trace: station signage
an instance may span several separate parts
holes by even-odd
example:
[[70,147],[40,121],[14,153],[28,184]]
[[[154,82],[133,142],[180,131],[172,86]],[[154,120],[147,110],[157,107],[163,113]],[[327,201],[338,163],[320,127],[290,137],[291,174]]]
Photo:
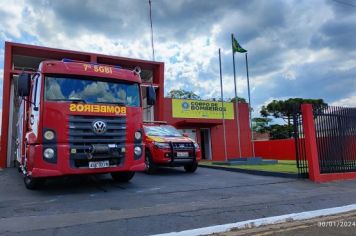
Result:
[[224,119],[234,119],[234,111],[232,102],[226,102],[222,103],[217,101],[206,101],[198,100],[176,99],[172,99],[172,118],[187,118],[210,119],[222,119],[223,117],[222,111],[224,111]]

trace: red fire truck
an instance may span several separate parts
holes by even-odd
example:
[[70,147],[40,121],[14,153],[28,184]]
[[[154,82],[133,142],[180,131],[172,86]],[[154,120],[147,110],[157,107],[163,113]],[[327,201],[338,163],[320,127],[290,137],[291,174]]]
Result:
[[[32,189],[37,187],[48,177],[83,174],[111,173],[113,179],[119,181],[129,181],[134,175],[135,171],[141,171],[145,169],[142,119],[142,105],[140,69],[129,70],[107,65],[76,61],[64,59],[60,61],[41,61],[38,71],[31,73],[23,73],[18,77],[17,86],[17,94],[21,103],[18,120],[21,124],[18,129],[18,148],[16,156],[20,171],[24,174],[24,182],[27,188]],[[147,87],[147,103],[152,106],[155,101],[155,90],[151,87]]]
[[183,166],[186,171],[191,173],[195,172],[198,166],[198,163],[201,159],[201,151],[199,145],[195,141],[188,137],[188,135],[182,134],[174,127],[164,122],[144,122],[144,133],[145,151],[146,173],[151,174],[155,172],[158,166],[165,166],[176,167]]

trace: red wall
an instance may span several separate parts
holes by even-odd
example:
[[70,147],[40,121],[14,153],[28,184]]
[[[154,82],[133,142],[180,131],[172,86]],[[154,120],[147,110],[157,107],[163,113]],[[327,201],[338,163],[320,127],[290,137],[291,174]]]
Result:
[[[199,145],[201,139],[199,129],[202,128],[210,128],[211,132],[212,158],[214,160],[225,160],[224,141],[222,119],[203,119],[181,118],[172,118],[172,100],[169,98],[164,98],[164,120],[180,129],[197,129],[197,138]],[[251,157],[252,155],[251,134],[249,124],[248,104],[244,103],[238,103],[239,114],[238,117],[240,124],[241,150],[241,157]],[[225,120],[227,151],[227,158],[239,158],[237,127],[236,120],[237,117],[236,107],[234,106],[235,120]]]
[[294,139],[281,139],[279,140],[274,140],[258,141],[254,141],[255,149],[256,156],[265,158],[266,159],[288,160],[296,160],[296,156],[295,143]]

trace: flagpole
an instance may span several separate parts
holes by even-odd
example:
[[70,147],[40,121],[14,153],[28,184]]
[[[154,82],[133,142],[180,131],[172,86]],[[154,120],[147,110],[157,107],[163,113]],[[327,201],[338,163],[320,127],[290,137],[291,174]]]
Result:
[[248,60],[247,52],[245,53],[246,69],[247,80],[248,92],[249,109],[249,119],[250,123],[251,137],[251,141],[252,147],[253,157],[255,157],[255,150],[253,140],[253,136],[252,123],[251,106],[252,108],[251,103],[250,88],[249,77]]
[[152,58],[154,62],[155,60],[155,53],[154,46],[153,31],[152,15],[152,13],[151,0],[149,0],[149,10],[150,22],[151,38],[151,42],[152,54]]
[[223,97],[224,99],[223,92],[222,75],[221,57],[221,51],[219,47],[219,57],[220,75],[220,79],[221,95],[222,113],[223,126],[224,138],[224,147],[225,161],[227,161],[227,153],[226,136],[225,120],[224,109],[224,102]]
[[235,109],[237,114],[236,117],[237,132],[238,136],[238,144],[239,154],[239,158],[241,158],[241,149],[240,132],[239,117],[238,101],[237,98],[237,87],[236,76],[235,59],[235,54],[233,46],[233,42],[234,36],[235,35],[231,34],[232,48],[233,65],[234,83],[235,101]]

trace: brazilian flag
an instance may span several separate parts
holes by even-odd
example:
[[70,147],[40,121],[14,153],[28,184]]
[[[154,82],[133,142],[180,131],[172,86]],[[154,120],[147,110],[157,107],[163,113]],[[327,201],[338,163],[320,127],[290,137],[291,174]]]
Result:
[[241,46],[234,37],[233,39],[232,46],[234,54],[235,52],[244,53],[248,51],[241,47]]

